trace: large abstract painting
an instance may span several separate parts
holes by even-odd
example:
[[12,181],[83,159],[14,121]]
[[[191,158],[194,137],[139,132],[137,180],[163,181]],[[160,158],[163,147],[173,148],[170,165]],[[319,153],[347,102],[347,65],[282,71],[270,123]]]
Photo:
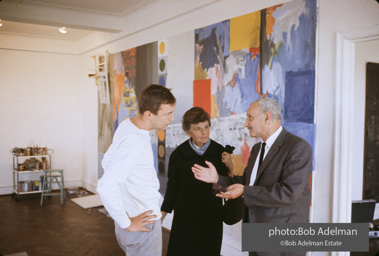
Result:
[[[251,138],[247,130],[243,127],[249,105],[254,101],[263,97],[275,98],[282,107],[282,125],[289,131],[305,139],[314,149],[315,133],[314,111],[315,99],[315,53],[316,31],[316,0],[296,0],[197,29],[193,33],[188,33],[113,54],[113,76],[113,122],[115,131],[120,122],[135,115],[139,93],[146,86],[152,83],[159,84],[172,88],[177,100],[176,120],[163,131],[152,134],[153,147],[156,157],[155,163],[161,186],[160,190],[163,195],[166,189],[168,163],[171,152],[188,138],[181,127],[181,117],[187,109],[193,106],[202,106],[211,116],[211,138],[223,145],[231,145],[235,147],[233,158],[236,174],[242,174],[247,162],[252,146],[260,140]],[[169,57],[167,47],[169,43],[172,50]],[[193,71],[194,77],[187,78],[187,74]],[[185,67],[184,55],[190,64]]]
[[[117,53],[111,54],[110,58],[111,62],[110,69],[110,85],[112,93],[111,97],[113,104],[112,117],[108,117],[109,120],[102,120],[101,123],[108,122],[111,120],[113,129],[111,138],[121,122],[127,119],[135,116],[138,106],[138,97],[143,88],[151,84],[159,84],[166,87],[167,71],[167,57],[168,53],[167,42],[163,40],[133,48]],[[154,131],[151,133],[152,141],[152,146],[155,156],[155,165],[159,174],[164,175],[166,154],[165,145],[165,131]],[[107,148],[103,150],[99,151],[99,168],[101,168],[101,159]],[[109,140],[108,147],[112,141]]]
[[224,144],[231,144],[236,147],[234,163],[238,167],[235,174],[241,174],[249,156],[249,148],[258,141],[250,141],[241,129],[244,122],[244,116],[250,104],[261,97],[268,97],[275,98],[282,107],[282,122],[284,127],[291,132],[305,139],[314,147],[315,128],[314,119],[315,85],[315,47],[316,25],[316,0],[296,0],[238,17],[195,30],[195,54],[193,90],[193,105],[202,107],[208,111],[212,118],[212,138]]

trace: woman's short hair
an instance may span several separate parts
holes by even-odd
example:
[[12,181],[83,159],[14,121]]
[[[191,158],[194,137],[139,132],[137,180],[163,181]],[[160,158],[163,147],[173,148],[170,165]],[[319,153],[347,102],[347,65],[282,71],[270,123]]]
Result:
[[138,100],[138,107],[139,113],[143,115],[144,112],[149,111],[153,114],[157,115],[159,109],[162,104],[167,104],[172,105],[176,103],[176,99],[175,98],[169,89],[161,85],[152,84],[152,85],[145,87],[142,91]]
[[192,107],[191,109],[187,110],[183,116],[182,123],[182,129],[185,131],[189,131],[191,126],[191,124],[196,124],[202,122],[208,121],[209,125],[210,126],[211,126],[210,117],[209,115],[203,108],[199,107]]

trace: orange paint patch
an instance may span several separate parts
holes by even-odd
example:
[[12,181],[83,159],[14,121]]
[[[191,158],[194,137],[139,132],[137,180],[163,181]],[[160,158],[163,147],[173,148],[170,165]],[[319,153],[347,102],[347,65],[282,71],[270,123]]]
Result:
[[116,116],[116,112],[118,112],[118,109],[120,105],[123,95],[122,93],[125,86],[124,82],[126,77],[125,76],[124,74],[115,73],[114,78],[114,95],[113,114],[113,121],[115,121]]
[[241,148],[242,161],[245,166],[247,166],[248,161],[250,154],[250,150],[251,150],[248,145],[246,141],[246,140],[245,138],[243,146]]
[[202,107],[210,116],[211,114],[211,82],[210,78],[205,80],[194,80],[193,85],[193,106],[197,106]]
[[251,51],[252,55],[251,59],[253,60],[256,56],[257,55],[259,55],[260,51],[260,47],[253,47],[255,48],[250,48],[249,51],[250,53]]
[[274,31],[275,19],[272,14],[273,14],[276,9],[277,8],[283,5],[278,5],[276,6],[270,7],[266,9],[266,31],[267,37],[270,37],[273,31]]
[[256,83],[255,86],[256,84],[256,91],[258,95],[261,95],[261,83],[260,76],[261,72],[260,69],[260,65],[258,65],[258,71]]
[[165,137],[165,131],[163,130],[157,130],[158,139],[161,141],[164,141]]

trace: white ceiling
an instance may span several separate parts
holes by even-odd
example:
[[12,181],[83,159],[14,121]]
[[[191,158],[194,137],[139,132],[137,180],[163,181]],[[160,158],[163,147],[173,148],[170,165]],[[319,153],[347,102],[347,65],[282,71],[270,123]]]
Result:
[[[92,31],[98,31],[116,33],[123,31],[125,29],[124,18],[129,14],[138,9],[146,6],[157,0],[0,0],[0,18],[3,24],[0,28],[0,34],[24,35],[57,39],[76,40],[86,35]],[[69,33],[63,34],[57,30],[64,25]]]

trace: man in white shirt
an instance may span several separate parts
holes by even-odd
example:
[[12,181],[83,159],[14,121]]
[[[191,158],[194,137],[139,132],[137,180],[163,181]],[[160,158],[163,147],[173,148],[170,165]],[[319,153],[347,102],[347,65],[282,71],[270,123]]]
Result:
[[164,130],[174,118],[173,113],[175,109],[176,100],[168,88],[160,85],[150,85],[143,90],[138,100],[138,111],[135,117],[126,120],[121,123],[116,131],[111,145],[105,154],[102,163],[104,174],[99,181],[97,190],[104,206],[115,222],[115,232],[119,245],[125,252],[127,256],[139,255],[160,256],[162,252],[161,211],[160,213],[161,195],[159,191],[159,183],[154,165],[154,159],[149,132],[154,129]]
[[[310,184],[309,179],[312,169],[312,148],[306,141],[286,131],[281,125],[281,107],[274,99],[262,98],[251,104],[246,114],[247,118],[244,126],[249,129],[251,137],[261,138],[263,142],[255,144],[251,151],[247,166],[244,171],[243,176],[225,177],[217,174],[215,167],[207,161],[208,168],[196,165],[191,169],[197,179],[210,183],[216,183],[227,186],[227,192],[220,192],[217,196],[228,199],[233,199],[243,196],[245,208],[244,222],[257,223],[309,223],[310,194]],[[254,256],[272,255],[305,256],[305,252],[250,252],[249,255]]]

